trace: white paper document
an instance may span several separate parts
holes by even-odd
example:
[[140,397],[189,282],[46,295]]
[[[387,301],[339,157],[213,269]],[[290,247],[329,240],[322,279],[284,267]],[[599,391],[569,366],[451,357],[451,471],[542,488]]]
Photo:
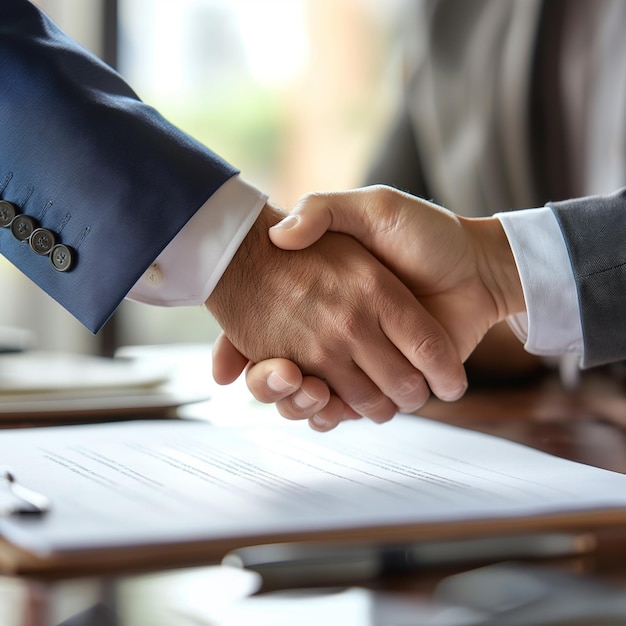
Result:
[[0,433],[0,464],[10,468],[18,482],[51,498],[52,510],[43,516],[9,517],[0,520],[0,533],[9,541],[41,556],[58,551],[220,539],[424,523],[490,519],[626,507],[626,476],[563,460],[498,438],[411,416],[399,416],[381,427],[365,420],[343,423],[337,430],[322,435],[309,430],[305,424],[279,421],[273,426],[224,428],[193,421],[157,421],[14,430]]

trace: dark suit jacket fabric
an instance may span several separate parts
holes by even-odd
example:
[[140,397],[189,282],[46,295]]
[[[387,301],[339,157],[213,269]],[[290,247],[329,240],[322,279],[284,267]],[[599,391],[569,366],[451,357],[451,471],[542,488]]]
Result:
[[163,119],[156,111],[142,102],[120,76],[61,32],[47,17],[26,0],[1,0],[0,5],[0,198],[16,205],[19,211],[36,219],[40,225],[53,231],[63,244],[75,250],[75,263],[69,272],[56,272],[46,257],[35,254],[26,243],[18,241],[7,228],[0,229],[0,252],[76,317],[93,333],[100,329],[142,274],[194,213],[236,170],[207,149]]
[[570,257],[577,285],[585,350],[584,366],[589,367],[626,358],[626,188],[608,196],[583,198],[550,204],[563,233]]

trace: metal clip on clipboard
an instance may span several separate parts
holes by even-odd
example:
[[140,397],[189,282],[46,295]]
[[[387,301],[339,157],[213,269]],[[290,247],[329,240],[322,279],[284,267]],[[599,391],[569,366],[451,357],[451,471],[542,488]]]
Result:
[[6,467],[0,467],[0,517],[7,517],[13,515],[41,515],[49,511],[51,504],[49,498],[18,483],[14,475],[10,469]]

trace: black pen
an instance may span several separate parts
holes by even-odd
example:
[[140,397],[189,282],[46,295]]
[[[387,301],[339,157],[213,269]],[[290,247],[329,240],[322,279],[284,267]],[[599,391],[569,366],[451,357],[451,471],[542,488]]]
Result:
[[222,560],[222,564],[252,570],[260,574],[265,588],[305,587],[322,585],[330,586],[356,583],[373,579],[382,575],[441,568],[471,566],[515,559],[539,559],[565,557],[590,552],[596,546],[594,537],[586,534],[545,533],[539,534],[518,535],[441,541],[430,541],[396,544],[348,544],[313,542],[268,544],[241,548],[228,553]]

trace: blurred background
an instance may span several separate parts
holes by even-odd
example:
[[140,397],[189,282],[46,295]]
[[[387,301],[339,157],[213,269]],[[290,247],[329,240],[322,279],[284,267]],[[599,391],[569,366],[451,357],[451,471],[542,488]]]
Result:
[[[306,191],[344,189],[362,185],[369,163],[400,98],[402,87],[402,67],[398,33],[403,0],[161,0],[37,0],[37,4],[74,38],[120,71],[141,98],[241,170],[244,177],[268,193],[275,203],[287,209]],[[125,301],[101,333],[95,337],[0,256],[0,325],[27,328],[35,334],[37,348],[110,355],[119,345],[212,341],[220,330],[204,308],[162,309]]]

